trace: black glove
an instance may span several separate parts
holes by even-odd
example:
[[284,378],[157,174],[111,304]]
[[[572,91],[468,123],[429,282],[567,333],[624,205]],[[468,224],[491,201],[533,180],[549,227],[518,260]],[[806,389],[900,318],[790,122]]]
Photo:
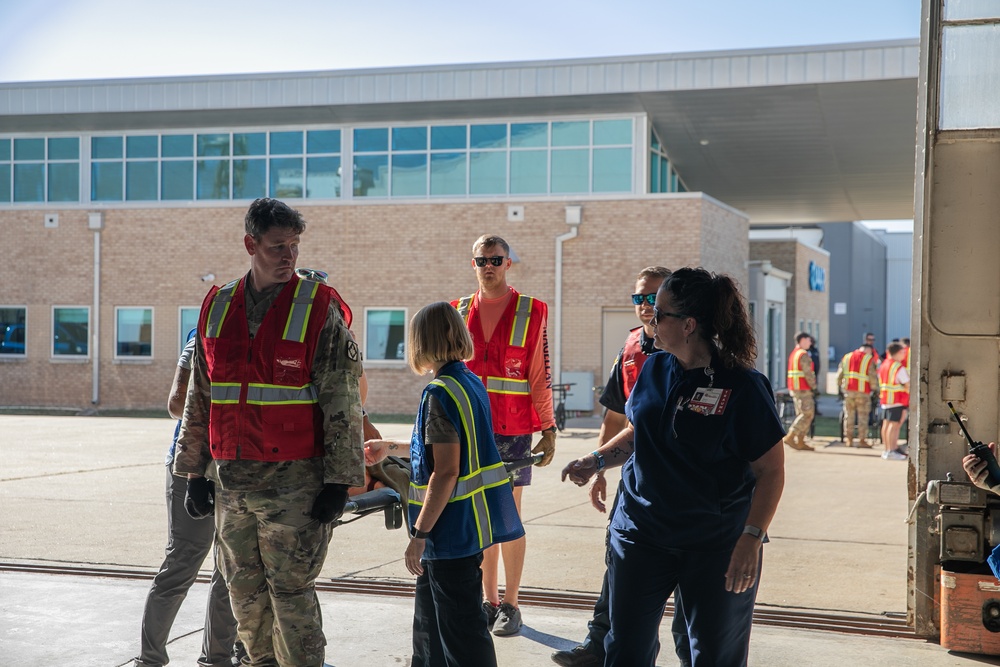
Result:
[[214,483],[209,479],[202,477],[188,479],[184,503],[185,511],[194,519],[203,519],[214,515]]
[[310,514],[311,518],[326,524],[332,523],[342,515],[348,498],[348,485],[324,483],[322,490],[315,501]]

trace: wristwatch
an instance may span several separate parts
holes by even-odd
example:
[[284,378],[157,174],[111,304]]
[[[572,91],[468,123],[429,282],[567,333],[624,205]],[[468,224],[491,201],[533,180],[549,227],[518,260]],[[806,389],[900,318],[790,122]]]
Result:
[[543,430],[542,432],[549,432],[556,433],[557,431],[557,427],[553,425],[553,426]]
[[604,456],[596,450],[590,454],[596,459],[597,467],[597,471],[600,472],[604,470],[606,466],[606,462]]
[[430,531],[423,531],[414,528],[412,535],[412,537],[419,539],[427,539],[430,535]]
[[746,525],[743,530],[743,534],[748,534],[760,541],[763,541],[764,536],[766,532],[755,526],[750,525]]

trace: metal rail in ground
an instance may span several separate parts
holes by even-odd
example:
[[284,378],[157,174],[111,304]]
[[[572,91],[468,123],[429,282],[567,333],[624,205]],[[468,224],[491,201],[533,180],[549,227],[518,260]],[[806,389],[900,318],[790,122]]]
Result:
[[[754,612],[754,625],[813,630],[882,637],[917,639],[914,629],[906,624],[903,614],[869,615],[853,615],[846,613],[830,613],[796,609],[777,609],[758,605]],[[138,580],[150,580],[156,575],[156,570],[94,567],[90,565],[9,563],[0,562],[0,572],[13,572]],[[414,584],[393,581],[338,578],[317,581],[316,587],[318,591],[405,598],[414,596]],[[591,611],[597,596],[593,594],[521,588],[519,599],[526,604],[561,609]],[[200,583],[209,583],[210,577],[201,573],[196,580]],[[672,602],[667,604],[666,615],[673,616]]]

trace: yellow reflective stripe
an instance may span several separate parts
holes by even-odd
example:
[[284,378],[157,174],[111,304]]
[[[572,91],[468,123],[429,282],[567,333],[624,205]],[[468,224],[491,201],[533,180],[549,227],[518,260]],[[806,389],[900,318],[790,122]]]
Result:
[[[509,479],[504,463],[500,462],[480,469],[478,445],[478,436],[472,402],[465,388],[456,379],[446,376],[434,380],[430,383],[442,388],[451,397],[458,409],[466,444],[470,473],[458,479],[448,501],[450,503],[468,500],[472,503],[472,511],[476,526],[479,548],[485,548],[493,544],[490,512],[485,495],[486,489],[509,483]],[[426,499],[427,485],[418,485],[411,482],[408,495],[408,502],[415,505],[422,505]]]
[[281,405],[314,404],[318,402],[318,394],[315,388],[311,383],[298,387],[258,383],[249,383],[246,403],[258,405]]
[[285,340],[292,340],[300,343],[304,341],[314,300],[319,287],[319,282],[299,280],[294,293],[291,306],[282,337]]
[[457,308],[456,308],[467,325],[469,321],[471,310],[471,305],[474,295],[470,295],[460,299]]
[[[299,387],[254,383],[249,383],[247,394],[247,403],[258,405],[280,405],[313,404],[318,402],[318,394],[314,386],[310,384]],[[234,404],[239,402],[242,385],[238,383],[217,382],[211,384],[211,402],[217,404]]]
[[222,326],[227,315],[236,287],[239,283],[239,279],[237,279],[221,287],[213,298],[206,321],[206,328],[203,333],[203,337],[208,338],[215,338],[220,336]]
[[468,444],[469,471],[478,471],[480,464],[478,454],[478,437],[472,403],[464,387],[454,378],[445,376],[431,381],[430,383],[440,387],[448,393],[458,408],[462,423],[462,427]]
[[210,389],[211,399],[211,403],[218,404],[235,404],[239,402],[240,394],[242,385],[239,383],[217,383],[213,382]]
[[491,393],[519,395],[530,395],[530,389],[528,380],[519,380],[492,376],[488,376],[486,384],[487,391]]
[[533,297],[519,295],[510,336],[509,345],[519,347],[525,347],[528,328],[530,320],[533,302]]

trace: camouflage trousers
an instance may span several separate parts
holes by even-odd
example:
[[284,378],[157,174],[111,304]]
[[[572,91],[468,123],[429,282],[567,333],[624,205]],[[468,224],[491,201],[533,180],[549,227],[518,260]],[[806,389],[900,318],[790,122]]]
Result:
[[843,402],[844,410],[844,438],[853,439],[855,430],[854,425],[857,418],[857,438],[866,439],[868,434],[869,420],[871,408],[871,398],[869,393],[853,391],[846,391]]
[[793,398],[796,417],[789,429],[789,433],[797,435],[808,436],[811,425],[815,415],[815,402],[813,394],[811,390],[804,391],[789,391]]
[[215,510],[217,537],[217,560],[228,585],[234,615],[238,623],[238,636],[245,646],[253,667],[323,667],[326,643],[315,583],[325,560],[332,528],[310,518],[309,514],[321,487],[255,491],[227,491],[216,487]]

